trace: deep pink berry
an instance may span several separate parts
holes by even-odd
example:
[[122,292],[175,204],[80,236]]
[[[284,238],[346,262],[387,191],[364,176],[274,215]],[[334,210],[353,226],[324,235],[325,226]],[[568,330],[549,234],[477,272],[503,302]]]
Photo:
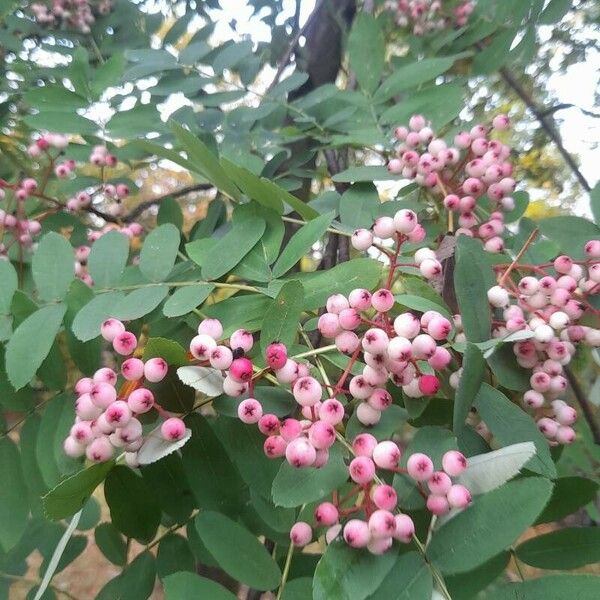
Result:
[[439,379],[433,375],[426,374],[419,377],[418,382],[419,390],[425,395],[435,395],[439,390],[441,386]]
[[186,430],[185,423],[179,418],[175,417],[171,417],[163,422],[161,426],[161,434],[165,440],[170,441],[176,441],[181,439],[185,434]]
[[369,528],[366,522],[359,519],[351,519],[344,525],[343,534],[344,539],[349,546],[356,548],[366,547],[370,540],[370,535]]
[[415,453],[408,458],[407,467],[408,474],[417,481],[427,481],[432,475],[434,471],[433,463],[429,457],[422,453]]
[[129,358],[122,363],[121,368],[121,372],[124,378],[130,381],[137,381],[144,376],[144,365],[143,361],[137,358]]
[[127,403],[132,412],[136,414],[141,414],[149,411],[154,406],[154,397],[151,391],[145,388],[138,388],[131,392],[127,400]]
[[352,480],[359,484],[365,484],[371,482],[375,474],[375,465],[369,457],[365,456],[358,456],[352,460],[349,466],[349,473]]
[[450,450],[443,455],[442,460],[442,465],[445,472],[452,477],[455,477],[463,473],[467,467],[467,460],[463,454],[458,451]]
[[393,510],[397,504],[397,494],[395,490],[392,486],[385,484],[379,485],[373,487],[371,492],[373,501],[378,508],[388,511]]
[[276,415],[272,414],[265,414],[259,419],[258,423],[258,427],[262,434],[267,435],[267,436],[276,434],[279,430],[280,426],[280,421]]
[[290,539],[293,545],[298,547],[302,547],[306,545],[311,542],[312,536],[312,530],[309,524],[300,521],[293,525],[290,531]]
[[136,336],[132,333],[125,330],[124,332],[117,334],[112,341],[114,350],[119,354],[126,356],[133,353],[137,346],[137,340]]
[[251,361],[248,358],[242,357],[233,360],[229,369],[229,376],[235,381],[241,383],[246,383],[251,380],[253,372],[253,366]]
[[454,484],[447,493],[447,498],[449,505],[453,508],[464,508],[468,506],[471,502],[471,495],[467,488],[459,484]]
[[354,452],[357,456],[364,456],[371,457],[375,448],[378,444],[377,439],[372,435],[368,433],[361,433],[355,437],[352,443],[352,447]]
[[265,455],[270,458],[274,458],[284,456],[286,451],[287,443],[282,436],[275,435],[267,437],[264,443],[263,448]]
[[287,349],[284,343],[274,342],[267,347],[265,354],[267,363],[271,369],[278,370],[284,367],[287,361]]
[[445,514],[450,511],[450,506],[448,501],[445,496],[432,494],[428,496],[426,504],[428,509],[432,514],[437,515],[441,515]]
[[315,520],[318,526],[329,526],[333,525],[338,522],[339,514],[338,510],[335,505],[329,502],[323,502],[316,507],[314,514]]
[[115,401],[117,397],[117,390],[109,383],[100,382],[94,384],[90,393],[90,397],[93,403],[100,408],[105,409]]

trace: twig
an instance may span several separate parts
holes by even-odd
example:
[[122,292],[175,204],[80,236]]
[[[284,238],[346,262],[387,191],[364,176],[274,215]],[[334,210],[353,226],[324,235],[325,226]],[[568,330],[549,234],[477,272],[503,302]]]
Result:
[[536,227],[529,236],[525,243],[507,269],[501,277],[498,283],[502,286],[515,266],[531,244],[535,239],[538,233],[538,229]]
[[593,439],[595,444],[600,445],[600,426],[596,420],[593,409],[587,397],[583,391],[577,379],[569,367],[564,367],[565,374],[575,397],[581,408],[584,417],[591,431]]
[[317,0],[313,11],[304,24],[296,33],[291,40],[279,64],[275,75],[272,81],[266,90],[265,95],[268,95],[279,81],[283,72],[288,65],[291,57],[295,50],[300,39],[312,22],[321,8],[325,4],[325,0]]

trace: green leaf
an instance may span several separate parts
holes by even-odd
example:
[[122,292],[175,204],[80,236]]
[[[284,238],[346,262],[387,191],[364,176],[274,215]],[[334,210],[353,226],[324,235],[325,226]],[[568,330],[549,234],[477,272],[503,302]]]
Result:
[[42,87],[35,87],[28,90],[23,96],[24,100],[34,108],[43,111],[50,110],[55,111],[76,112],[77,109],[85,108],[89,105],[86,99],[68,90],[59,84],[48,84]]
[[377,21],[373,16],[361,12],[355,17],[348,40],[348,50],[350,66],[363,90],[367,93],[371,93],[377,88],[383,70],[385,57],[385,41],[383,33]]
[[68,112],[61,110],[43,110],[37,113],[25,116],[22,120],[34,130],[49,130],[58,133],[70,133],[82,135],[90,134],[94,135],[98,129],[97,123],[81,116],[75,112]]
[[378,191],[373,183],[356,183],[344,192],[341,198],[339,212],[340,216],[340,220],[343,225],[352,229],[363,228],[370,228],[372,225],[380,204]]
[[230,231],[212,245],[206,254],[206,258],[202,265],[202,276],[207,279],[218,279],[233,269],[261,238],[265,230],[266,224],[263,219],[251,216],[243,219],[234,219]]
[[125,58],[121,53],[110,56],[107,60],[95,67],[93,80],[91,82],[91,88],[95,97],[99,97],[108,87],[113,86],[119,82],[125,66]]
[[134,320],[142,317],[153,311],[168,295],[169,289],[168,285],[158,285],[156,286],[146,287],[134,290],[118,301],[114,306],[112,316],[125,321]]
[[[543,235],[557,243],[563,253],[568,255],[575,259],[585,259],[584,245],[591,240],[600,239],[600,228],[589,220],[579,217],[569,215],[565,216],[551,217],[539,220],[536,223]],[[576,235],[572,234],[576,231]]]
[[530,372],[519,365],[514,354],[512,343],[498,345],[488,357],[487,355],[487,361],[492,372],[500,385],[510,390],[523,392],[530,389]]
[[385,166],[354,166],[332,176],[332,181],[337,182],[351,183],[358,182],[368,182],[394,180],[398,180],[398,175],[390,173]]
[[181,207],[178,201],[174,198],[169,197],[160,202],[159,210],[157,216],[157,224],[160,226],[166,224],[173,224],[178,230],[182,230],[184,218]]
[[214,289],[214,285],[206,283],[200,283],[197,285],[178,288],[167,300],[163,306],[163,314],[167,317],[175,317],[184,315],[189,313],[194,309],[202,304]]
[[520,442],[533,441],[536,447],[536,454],[527,464],[528,469],[550,477],[556,477],[556,469],[551,456],[546,438],[541,434],[532,418],[498,390],[489,385],[484,383],[481,387],[477,396],[474,401],[474,405],[482,419],[492,433],[496,441],[505,446]]
[[140,261],[139,265],[141,273],[151,281],[160,282],[164,281],[172,270],[176,259],[180,241],[180,233],[176,226],[169,223],[160,226],[153,230],[145,239],[140,254]]
[[110,510],[111,519],[115,527],[127,537],[132,537],[143,543],[149,543],[153,538],[160,522],[161,512],[155,501],[152,493],[141,477],[137,475],[128,467],[116,466],[109,473],[104,485],[105,498]]
[[355,411],[350,418],[346,427],[346,436],[350,439],[363,432],[369,433],[379,440],[382,441],[390,438],[395,432],[399,431],[408,418],[408,412],[403,408],[396,405],[391,405],[386,410],[381,413],[381,417],[378,423],[372,426],[364,426],[358,419]]
[[574,569],[589,564],[600,562],[600,528],[582,527],[576,527],[562,529],[528,539],[516,548],[517,557],[527,564],[542,569],[565,570]]
[[481,51],[477,52],[473,60],[473,70],[475,74],[480,75],[490,74],[500,68],[509,59],[509,51],[514,40],[519,30],[519,27],[511,27],[498,30],[492,38],[491,43]]
[[431,572],[423,557],[416,552],[409,552],[400,555],[381,584],[367,600],[414,600],[421,599],[426,600],[430,598],[433,590],[433,584]]
[[550,0],[540,16],[538,22],[539,24],[550,25],[559,22],[568,12],[571,8],[572,4],[572,0]]
[[68,517],[79,511],[94,491],[104,480],[114,466],[114,461],[109,461],[104,463],[96,464],[82,470],[63,480],[43,497],[43,503],[45,514],[51,520],[60,520]]
[[144,349],[143,360],[146,361],[152,358],[159,357],[163,358],[169,365],[180,366],[188,364],[187,351],[178,343],[172,340],[160,337],[154,337],[148,339]]
[[96,527],[94,534],[95,543],[105,557],[112,563],[118,566],[125,566],[127,562],[127,548],[125,540],[112,523],[102,523]]
[[27,490],[21,466],[21,459],[18,448],[10,438],[4,437],[0,442],[0,476],[5,484],[0,487],[0,545],[6,553],[14,547],[20,540],[27,526],[29,510],[27,499]]
[[450,574],[466,572],[475,568],[484,563],[515,542],[525,529],[533,523],[549,499],[552,489],[552,483],[545,479],[532,477],[510,482],[484,495],[475,498],[472,505],[448,521],[434,533],[427,551],[428,558],[444,573]]
[[409,294],[401,294],[395,296],[395,299],[400,305],[409,309],[424,313],[428,311],[435,311],[440,313],[451,320],[451,315],[449,310],[445,305],[420,296]]
[[38,310],[25,319],[14,332],[6,347],[5,367],[9,380],[17,391],[30,382],[48,354],[61,325],[66,309],[64,304],[47,305]]
[[464,574],[449,576],[444,577],[445,582],[452,598],[456,600],[470,600],[475,597],[477,597],[477,593],[484,589],[501,575],[506,568],[510,559],[510,552],[502,552],[477,568]]
[[118,586],[119,594],[117,597],[124,600],[147,600],[151,596],[155,586],[156,572],[156,566],[154,557],[148,550],[138,555],[125,569],[118,577]]
[[295,507],[313,501],[319,500],[344,483],[348,478],[348,472],[344,462],[342,448],[338,443],[331,447],[328,464],[316,469],[311,467],[299,469],[292,466],[287,461],[283,461],[273,482],[272,491],[273,502],[276,506]]
[[288,243],[284,248],[273,268],[273,273],[274,277],[279,277],[291,269],[308,251],[314,243],[322,237],[330,225],[334,217],[334,213],[330,212],[316,218],[304,225],[293,235]]
[[569,597],[578,600],[597,600],[600,587],[600,577],[589,575],[554,575],[539,578],[519,583],[514,583],[497,588],[486,595],[486,600],[564,600]]
[[0,261],[0,281],[2,281],[2,286],[0,286],[0,313],[7,314],[9,313],[13,296],[18,287],[18,279],[16,271],[11,262],[4,260]]
[[204,417],[196,413],[186,418],[186,424],[192,431],[192,437],[181,451],[184,470],[191,489],[199,507],[203,509],[234,513],[238,513],[244,502],[244,484],[237,470],[229,458],[223,445]]
[[384,81],[374,94],[373,99],[376,102],[384,102],[402,92],[432,80],[444,73],[453,65],[455,61],[464,55],[457,55],[445,57],[427,58],[396,67],[392,75]]
[[378,556],[374,555],[363,549],[354,549],[341,542],[335,542],[328,545],[315,570],[313,582],[313,600],[364,600],[374,593],[393,568],[396,560],[396,554],[391,551]]
[[264,354],[268,345],[273,342],[277,341],[289,346],[293,343],[296,336],[303,305],[304,297],[302,284],[295,279],[284,284],[280,291],[267,310],[261,330],[261,348]]
[[74,277],[74,252],[70,243],[61,234],[50,232],[42,237],[32,259],[32,273],[39,296],[42,300],[50,301],[64,298]]
[[71,327],[73,332],[78,339],[85,342],[91,340],[100,336],[100,328],[104,320],[114,316],[114,308],[125,296],[123,292],[108,292],[97,296],[79,310],[74,319]]
[[170,575],[175,573],[184,571],[195,572],[195,560],[188,543],[187,539],[180,535],[170,534],[163,538],[158,546],[157,559],[157,569],[158,575],[161,580]]
[[[281,576],[281,572],[277,564],[256,537],[238,523],[219,513],[211,511],[203,511],[195,519],[195,526],[200,538],[210,553],[226,573],[235,579],[257,590],[270,590],[278,586]],[[234,547],[236,552],[231,552]]]
[[194,165],[194,170],[205,177],[212,183],[222,192],[234,200],[240,200],[240,192],[228,175],[225,170],[220,164],[218,159],[201,140],[175,122],[171,122],[171,130],[182,147],[186,152],[188,156],[188,160]]
[[189,572],[180,572],[166,577],[163,582],[165,593],[165,600],[179,600],[197,598],[204,598],[212,600],[237,600],[237,597],[228,590],[214,581]]
[[[590,193],[590,200],[591,210],[594,217],[595,224],[600,227],[600,182],[595,186]],[[569,0],[569,5],[571,1]]]
[[595,481],[583,477],[573,476],[559,478],[555,480],[555,485],[552,496],[550,500],[542,513],[539,517],[536,523],[544,523],[561,520],[595,499],[598,492],[599,484]]
[[129,241],[127,237],[119,232],[115,231],[110,231],[98,239],[92,246],[90,254],[88,258],[88,268],[91,276],[94,281],[94,285],[100,288],[115,286],[119,281],[122,275],[126,265],[129,253]]
[[491,269],[486,255],[479,241],[465,236],[458,236],[455,253],[456,259],[454,274],[454,285],[457,301],[462,317],[463,326],[467,339],[472,342],[481,342],[489,339],[491,327],[491,313],[487,296],[488,289],[494,285]]
[[463,357],[463,371],[455,394],[453,418],[453,431],[458,434],[465,427],[465,420],[469,413],[472,403],[478,392],[482,383],[485,372],[485,363],[482,353],[474,344],[468,342]]

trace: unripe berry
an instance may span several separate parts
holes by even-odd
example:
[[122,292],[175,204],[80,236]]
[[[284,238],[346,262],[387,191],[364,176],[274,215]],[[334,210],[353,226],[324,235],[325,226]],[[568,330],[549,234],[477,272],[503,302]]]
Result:
[[373,391],[373,387],[366,381],[365,377],[360,375],[355,377],[350,381],[349,388],[350,394],[355,398],[363,400],[367,400]]
[[373,231],[376,236],[382,239],[388,239],[393,238],[396,232],[393,218],[386,216],[381,217],[377,218],[373,226]]
[[380,289],[373,293],[371,300],[372,306],[379,312],[387,312],[393,307],[395,300],[393,294],[389,290],[385,289]]
[[299,378],[295,383],[293,389],[293,393],[294,397],[299,404],[303,406],[312,406],[320,400],[322,395],[322,388],[318,381],[312,377],[308,376]]
[[280,431],[281,435],[286,442],[289,442],[297,438],[302,432],[302,424],[297,419],[289,418],[282,423]]
[[85,453],[88,460],[97,463],[109,461],[114,453],[114,449],[107,436],[100,436],[93,440],[87,448]]
[[318,328],[321,333],[324,337],[331,338],[335,337],[340,331],[339,315],[332,313],[326,312],[319,317],[318,324]]
[[118,334],[113,340],[113,348],[117,353],[125,356],[129,355],[133,353],[137,346],[137,341],[136,337],[133,333],[126,331]]
[[138,388],[130,393],[128,398],[127,403],[132,412],[136,414],[142,414],[149,411],[154,406],[154,397],[151,391],[145,388]]
[[168,441],[177,441],[184,437],[186,430],[185,423],[179,418],[175,417],[171,417],[164,421],[161,427],[161,434],[164,439]]
[[288,462],[294,467],[299,468],[311,466],[315,462],[316,456],[316,450],[306,438],[302,437],[298,437],[290,442],[289,443],[285,451],[285,455]]
[[371,247],[373,240],[373,234],[368,230],[363,228],[361,229],[356,229],[353,233],[351,237],[351,241],[353,248],[360,251],[364,251]]
[[93,379],[88,377],[79,379],[75,385],[75,392],[79,395],[85,394],[90,392],[94,384]]
[[437,370],[442,370],[446,368],[450,363],[452,359],[452,356],[448,350],[442,346],[438,346],[432,356],[428,360],[429,365],[433,368]]
[[493,306],[498,308],[502,308],[508,305],[510,300],[508,293],[506,290],[499,286],[494,286],[488,290],[487,295],[489,303]]
[[397,232],[404,234],[408,234],[412,232],[415,228],[418,223],[417,216],[412,210],[406,209],[402,209],[395,214],[393,219],[395,228]]
[[242,401],[239,405],[237,411],[238,416],[243,423],[250,424],[257,423],[262,416],[262,405],[255,398],[249,398]]
[[335,340],[334,340],[336,347],[341,353],[346,354],[351,354],[359,347],[360,343],[360,339],[354,332],[350,331],[343,331],[335,336]]
[[422,359],[427,359],[434,355],[437,347],[435,340],[429,334],[421,334],[416,336],[412,342],[412,353],[415,358]]
[[554,261],[553,265],[557,273],[566,274],[570,271],[573,265],[572,259],[569,256],[564,255],[557,257]]
[[392,403],[392,398],[390,394],[386,390],[382,388],[378,388],[372,393],[368,400],[369,405],[376,410],[382,411],[389,407]]
[[450,489],[447,494],[447,498],[449,505],[453,508],[466,508],[471,502],[471,494],[467,488],[459,484],[454,484]]
[[104,367],[96,371],[93,376],[93,381],[97,383],[104,382],[102,383],[107,383],[113,386],[117,383],[117,375],[112,369]]
[[97,406],[92,400],[90,394],[84,392],[75,402],[76,415],[83,420],[92,420],[97,418],[102,413],[102,408]]
[[529,390],[524,393],[523,398],[523,402],[526,406],[534,409],[537,408],[541,408],[544,404],[544,396],[540,393],[534,390]]
[[394,329],[397,335],[411,339],[417,336],[421,328],[419,320],[416,316],[411,313],[404,313],[397,316],[394,321]]
[[407,543],[411,541],[415,531],[414,523],[411,518],[407,515],[403,514],[396,514],[395,517],[395,527],[394,538],[395,538],[404,543]]
[[567,426],[559,426],[556,435],[556,441],[561,444],[570,444],[574,442],[576,437],[575,431],[571,427]]
[[226,346],[220,345],[210,351],[209,360],[212,367],[219,370],[225,370],[229,369],[233,361],[233,354],[230,348]]
[[345,524],[343,531],[343,536],[346,543],[353,548],[362,548],[367,546],[370,540],[370,535],[369,528],[366,522],[359,519],[351,519]]
[[432,475],[434,471],[433,463],[429,457],[422,453],[415,453],[408,458],[407,465],[407,469],[409,476],[417,481],[427,481]]
[[365,289],[359,288],[351,291],[348,298],[349,300],[350,307],[355,309],[359,311],[366,310],[371,307],[371,293]]
[[441,515],[445,514],[450,511],[450,506],[448,501],[445,496],[431,494],[428,496],[426,504],[428,509],[432,514],[437,515]]
[[72,436],[68,436],[63,443],[63,449],[66,455],[72,458],[78,458],[82,456],[86,452],[86,448],[84,444],[77,440]]
[[376,424],[380,421],[381,417],[381,412],[375,409],[367,403],[363,401],[356,409],[356,416],[359,422],[366,426],[371,426]]
[[164,379],[167,374],[168,368],[168,364],[163,358],[157,357],[156,358],[152,358],[147,361],[144,366],[144,375],[147,380],[153,383],[157,383]]
[[[346,308],[341,311],[338,316],[338,320],[339,326],[346,330],[354,330],[358,328],[361,322],[361,318],[359,313],[356,309],[352,308]],[[338,333],[334,336],[337,337]],[[333,336],[327,336],[330,337],[335,337]]]
[[357,456],[364,456],[371,457],[375,448],[378,444],[377,439],[373,435],[366,433],[361,433],[355,437],[352,443],[352,447],[354,452]]
[[450,450],[443,455],[442,460],[442,466],[445,472],[451,477],[455,477],[463,473],[467,467],[467,460],[461,452],[454,450]]
[[397,467],[401,457],[401,453],[400,449],[396,443],[389,440],[378,442],[372,451],[372,456],[373,460],[378,467],[385,469],[393,469]]
[[311,542],[312,536],[312,531],[311,526],[304,522],[298,522],[293,525],[290,531],[290,539],[293,545],[297,547],[302,547],[306,545]]
[[364,484],[371,482],[375,475],[375,465],[369,457],[365,456],[358,456],[352,460],[349,466],[349,473],[351,478],[355,483]]
[[317,525],[322,526],[329,526],[333,525],[338,522],[339,517],[339,513],[337,508],[332,503],[328,502],[324,502],[319,504],[315,510],[314,515]]
[[125,332],[125,328],[124,324],[120,321],[116,319],[107,319],[102,323],[101,328],[101,335],[106,341],[111,342],[121,333]]
[[123,442],[127,444],[131,444],[141,438],[143,431],[141,422],[136,418],[132,417],[127,424],[127,425],[117,430],[117,433]]
[[136,381],[142,378],[144,374],[144,365],[143,361],[137,358],[129,358],[122,363],[121,368],[121,372],[124,378],[130,381]]
[[576,422],[577,418],[577,413],[572,407],[565,405],[560,408],[556,412],[556,419],[561,425],[568,426],[572,425]]

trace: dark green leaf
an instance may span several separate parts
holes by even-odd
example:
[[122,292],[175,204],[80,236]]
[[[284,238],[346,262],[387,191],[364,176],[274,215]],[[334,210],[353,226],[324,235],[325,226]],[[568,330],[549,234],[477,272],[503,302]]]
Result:
[[269,307],[266,313],[261,330],[261,347],[264,354],[269,344],[276,341],[281,342],[288,346],[292,344],[297,334],[297,330],[303,306],[304,297],[302,284],[297,281],[293,280],[285,283]]
[[371,227],[380,204],[379,195],[374,183],[364,183],[356,183],[343,193],[341,198],[339,211],[341,224],[352,229]]
[[202,304],[214,289],[214,285],[206,283],[190,286],[177,288],[174,293],[168,298],[163,307],[163,314],[167,317],[175,317],[187,314]]
[[600,577],[589,575],[553,575],[518,583],[513,583],[496,589],[485,595],[487,600],[564,600],[569,597],[578,600],[597,600],[600,587]]
[[114,308],[125,296],[123,292],[108,292],[97,296],[80,309],[73,320],[72,327],[72,331],[79,340],[84,341],[88,341],[100,336],[100,328],[104,320],[114,316]]
[[125,566],[127,561],[127,548],[125,540],[112,523],[102,523],[96,527],[94,534],[95,543],[106,558],[112,563],[118,566]]
[[157,285],[134,290],[120,299],[114,306],[112,316],[125,321],[134,320],[142,317],[153,311],[165,299],[168,294],[169,288],[167,285]]
[[172,574],[184,571],[195,572],[195,560],[190,548],[188,541],[182,535],[172,534],[163,538],[158,546],[157,561],[157,572],[160,579],[163,579]]
[[0,544],[5,552],[11,550],[20,540],[26,528],[29,509],[27,501],[27,490],[21,466],[21,460],[18,448],[10,438],[4,437],[0,442],[0,476],[5,484],[0,487]]
[[351,167],[337,174],[333,175],[332,180],[336,182],[344,182],[348,183],[361,182],[368,182],[392,180],[397,180],[399,175],[391,174],[385,166],[357,166],[355,167]]
[[416,552],[409,552],[399,556],[389,572],[375,592],[367,600],[414,600],[421,599],[426,600],[432,597],[433,584],[431,572],[423,557]]
[[355,18],[348,40],[348,50],[350,65],[362,89],[367,93],[372,93],[377,87],[384,67],[385,41],[383,33],[376,19],[372,16],[364,12],[360,12]]
[[[584,245],[590,240],[595,240],[600,239],[600,228],[590,221],[584,218],[568,215],[569,216],[551,217],[539,220],[536,224],[544,235],[559,245],[561,252],[570,256],[574,259],[585,259]],[[577,231],[577,235],[572,234]]]
[[455,396],[454,402],[453,425],[454,432],[458,434],[465,427],[465,420],[468,415],[474,399],[479,391],[485,372],[485,363],[482,353],[474,344],[468,342],[464,353],[462,366],[463,370]]
[[125,268],[129,253],[129,241],[126,236],[116,231],[111,231],[101,236],[93,245],[88,260],[88,269],[94,281],[95,287],[102,288],[114,286],[118,283]]
[[538,523],[545,523],[562,519],[595,499],[598,492],[599,484],[593,480],[582,477],[570,476],[556,479],[552,496],[544,510],[537,520]]
[[238,600],[236,596],[216,582],[192,573],[186,572],[181,572],[166,577],[163,583],[165,591],[165,600],[180,600],[196,598],[199,599],[204,598],[212,600]]

